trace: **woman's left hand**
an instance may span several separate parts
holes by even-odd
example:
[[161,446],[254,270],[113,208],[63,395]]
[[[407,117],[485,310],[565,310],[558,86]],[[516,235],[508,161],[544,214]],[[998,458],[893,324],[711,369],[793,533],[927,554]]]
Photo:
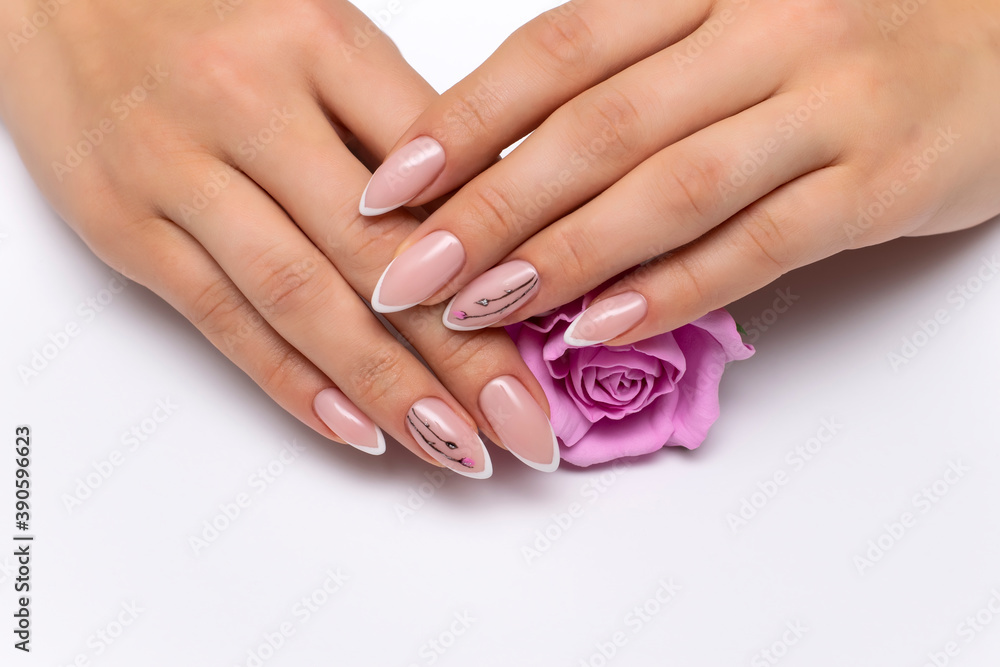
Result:
[[[785,272],[844,250],[879,243],[901,236],[939,233],[976,225],[1000,212],[1000,2],[996,0],[689,0],[579,0],[549,11],[514,33],[488,61],[435,102],[404,135],[362,198],[362,212],[373,214],[404,204],[420,205],[446,194],[480,172],[400,246],[401,251],[427,235],[454,235],[465,249],[463,262],[424,268],[425,305],[441,302],[458,293],[445,315],[446,326],[462,330],[513,322],[564,304],[628,269],[642,265],[608,288],[566,336],[572,344],[628,343],[679,327],[768,283]],[[490,166],[503,147],[534,131],[508,158]],[[410,252],[406,263],[421,264]]]

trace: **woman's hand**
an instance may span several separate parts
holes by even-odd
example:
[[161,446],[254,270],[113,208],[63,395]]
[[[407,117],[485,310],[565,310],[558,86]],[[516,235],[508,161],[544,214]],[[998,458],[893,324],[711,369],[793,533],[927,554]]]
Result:
[[[361,209],[370,214],[404,203],[418,206],[447,193],[489,165],[502,148],[533,131],[509,156],[471,181],[405,241],[383,281],[390,282],[399,263],[425,272],[420,303],[437,304],[455,295],[443,320],[448,327],[465,330],[523,319],[569,301],[633,267],[643,265],[609,287],[566,334],[569,344],[628,343],[683,325],[770,282],[787,271],[838,252],[909,235],[935,234],[976,225],[1000,212],[1000,2],[996,0],[678,0],[578,0],[552,10],[521,28],[481,67],[433,103],[399,141],[367,190]],[[419,256],[429,237],[452,243],[457,261],[429,263]],[[407,166],[398,165],[414,141],[425,148]]]
[[32,174],[58,211],[106,263],[159,294],[189,319],[284,408],[318,432],[373,454],[385,450],[381,427],[425,460],[477,478],[490,476],[491,462],[476,433],[476,424],[537,468],[553,469],[558,461],[541,391],[503,331],[483,336],[455,335],[436,325],[438,316],[417,311],[391,316],[391,324],[423,355],[441,382],[380,323],[357,293],[370,294],[393,248],[418,226],[412,214],[401,212],[370,223],[357,214],[357,196],[371,174],[347,146],[355,145],[379,159],[437,94],[403,60],[394,46],[355,8],[342,0],[247,2],[172,0],[154,3],[95,0],[81,3],[50,3],[57,10],[41,29],[23,29],[40,10],[38,2],[9,2],[0,12],[0,27],[11,43],[0,58],[0,112]]

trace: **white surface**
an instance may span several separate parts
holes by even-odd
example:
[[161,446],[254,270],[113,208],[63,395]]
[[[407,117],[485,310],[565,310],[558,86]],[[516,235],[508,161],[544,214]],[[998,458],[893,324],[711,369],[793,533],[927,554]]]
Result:
[[[0,136],[0,276],[4,304],[0,478],[0,607],[3,665],[68,665],[81,653],[95,665],[248,665],[247,652],[286,622],[295,632],[265,665],[765,665],[757,653],[782,638],[787,622],[802,622],[808,629],[780,665],[921,665],[953,639],[961,652],[948,663],[965,667],[996,664],[1000,651],[1000,614],[972,639],[959,626],[1000,591],[1000,447],[997,378],[1000,367],[1000,280],[994,280],[959,311],[948,292],[975,275],[984,257],[1000,255],[1000,224],[948,237],[905,241],[845,255],[788,276],[732,308],[741,323],[766,311],[780,288],[799,298],[757,341],[757,357],[731,367],[723,382],[723,416],[699,452],[666,451],[618,474],[608,468],[541,475],[497,451],[495,478],[485,482],[451,477],[403,521],[398,512],[420,492],[430,470],[397,446],[378,459],[324,442],[285,414],[171,309],[141,287],[130,286],[90,322],[77,305],[100,294],[113,274],[48,210],[4,134]],[[490,3],[421,0],[410,4],[388,27],[404,52],[440,90],[484,58],[514,27],[544,8],[540,2]],[[31,424],[34,444],[34,651],[29,657],[11,649],[11,452],[15,424]],[[818,456],[800,468],[747,526],[734,534],[725,517],[777,471],[792,471],[785,454],[817,434],[824,418],[844,425]],[[853,559],[905,510],[915,512],[916,523],[875,566],[860,574]],[[70,321],[80,322],[81,333],[27,386],[15,370]],[[950,320],[908,365],[894,371],[886,357],[941,307]],[[188,540],[241,492],[253,501],[209,547],[196,556]],[[61,499],[115,450],[123,451],[124,464],[72,513]],[[961,461],[969,471],[925,514],[912,497],[944,474],[951,461]],[[583,513],[530,565],[522,551],[576,502]],[[178,408],[133,452],[122,436],[168,398]],[[133,601],[144,610],[110,647],[97,656],[95,634]],[[331,568],[350,578],[307,620],[297,604],[321,588]],[[293,440],[303,449],[268,485],[257,475]],[[663,579],[683,587],[667,605],[651,602],[645,622],[633,610],[657,594]],[[626,641],[607,662],[594,652],[620,632]],[[437,638],[451,647],[439,656],[427,644]],[[455,614],[474,618],[466,630]]]

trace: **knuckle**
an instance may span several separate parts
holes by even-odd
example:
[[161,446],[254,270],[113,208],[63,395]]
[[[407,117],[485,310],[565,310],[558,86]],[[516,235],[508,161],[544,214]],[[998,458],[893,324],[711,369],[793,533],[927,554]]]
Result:
[[562,229],[566,226],[561,225],[553,228],[554,237],[550,247],[556,256],[550,264],[558,267],[559,275],[559,281],[567,285],[581,286],[585,285],[589,287],[594,275],[594,268],[603,253],[598,252],[599,245],[593,237],[589,227],[584,226],[572,229]]
[[255,310],[231,281],[226,278],[219,278],[204,289],[194,300],[189,309],[188,318],[197,328],[210,338],[229,331],[239,319],[248,319]]
[[498,116],[498,110],[499,106],[490,95],[468,95],[463,98],[452,101],[448,106],[443,116],[444,130],[441,134],[463,144],[469,144],[476,143],[480,137],[489,136],[492,128]]
[[253,109],[258,96],[254,91],[260,87],[253,80],[258,70],[252,53],[248,53],[233,40],[228,40],[212,34],[187,40],[171,59],[179,73],[174,79],[181,90],[198,101],[211,101],[217,105],[221,99],[229,112]]
[[658,187],[653,187],[646,190],[652,211],[660,219],[667,219],[673,222],[688,222],[703,221],[712,217],[720,200],[718,196],[719,186],[723,179],[724,165],[719,158],[701,154],[696,159],[680,154],[671,157],[666,163],[663,172],[663,180],[657,183]]
[[642,143],[643,133],[643,116],[640,99],[625,93],[611,83],[606,83],[571,103],[577,126],[583,131],[585,140],[591,153],[601,154],[604,160],[630,161],[636,157]]
[[291,258],[273,259],[265,255],[263,277],[259,283],[255,305],[258,311],[269,319],[274,316],[279,318],[300,312],[309,312],[309,306],[317,299],[328,294],[326,281],[320,279],[323,274],[320,270],[322,264],[319,258],[309,255]]
[[554,65],[557,72],[576,71],[581,70],[590,63],[595,52],[596,34],[591,27],[584,11],[575,3],[571,3],[545,13],[535,21],[525,26],[525,37],[539,52],[547,69]]
[[282,345],[276,349],[273,357],[264,366],[256,380],[257,384],[270,395],[279,395],[288,390],[293,389],[300,383],[304,373],[308,368],[310,364],[300,352],[290,346]]
[[482,183],[475,185],[467,210],[471,213],[470,218],[477,233],[488,233],[499,243],[509,243],[527,226],[527,221],[520,212],[521,207],[511,189],[485,178]]
[[402,381],[407,364],[407,358],[408,354],[402,347],[381,350],[375,354],[362,358],[352,371],[351,376],[352,385],[360,401],[359,407],[363,409],[365,405],[374,405],[390,396],[394,390],[403,385]]
[[764,205],[753,205],[747,209],[737,218],[737,222],[743,235],[755,251],[756,259],[764,264],[765,270],[776,271],[780,275],[790,270],[794,262],[790,254],[787,232],[781,220],[777,219],[768,207]]
[[671,293],[677,297],[679,302],[676,306],[678,311],[686,313],[699,313],[692,320],[710,310],[715,302],[714,295],[706,280],[704,271],[689,254],[682,253],[668,259],[671,269],[670,283],[676,286]]
[[468,333],[460,334],[456,333],[447,337],[438,348],[433,358],[429,359],[437,374],[444,376],[456,373],[462,373],[473,376],[477,375],[476,369],[482,367],[484,359],[487,359],[494,349],[496,341],[492,336],[479,333]]

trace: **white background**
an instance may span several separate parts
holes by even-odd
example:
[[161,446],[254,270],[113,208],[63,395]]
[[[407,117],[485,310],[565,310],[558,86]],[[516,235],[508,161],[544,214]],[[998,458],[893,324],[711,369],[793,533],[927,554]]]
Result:
[[[774,324],[759,333],[757,357],[729,368],[722,386],[723,415],[700,451],[665,451],[622,470],[562,468],[556,475],[538,474],[498,451],[495,476],[485,482],[449,476],[432,495],[428,469],[396,445],[380,459],[328,444],[285,414],[169,307],[141,287],[130,286],[89,322],[78,305],[100,295],[114,275],[52,214],[25,173],[6,134],[0,134],[0,281],[3,297],[0,458],[0,540],[10,545],[14,426],[31,425],[34,451],[33,654],[12,650],[12,548],[0,548],[0,664],[67,665],[82,654],[95,665],[254,665],[248,655],[284,623],[295,631],[264,665],[764,665],[758,652],[781,640],[789,623],[807,628],[780,665],[920,665],[952,640],[960,650],[949,665],[995,665],[1000,654],[1000,616],[977,632],[962,624],[1000,593],[1000,426],[996,380],[1000,363],[1000,278],[990,281],[960,309],[948,293],[975,278],[985,259],[1000,255],[1000,224],[946,237],[906,240],[841,256],[794,273],[731,308],[739,322],[766,315]],[[547,7],[545,2],[472,3],[455,0],[415,0],[386,27],[410,60],[441,90],[482,61],[515,27]],[[38,377],[23,383],[15,369],[73,320],[82,330]],[[242,492],[252,503],[197,555],[189,540]],[[949,319],[911,361],[894,369],[888,359],[941,308]],[[82,504],[68,511],[63,499],[117,449],[125,460]],[[727,517],[780,470],[789,481],[735,532]],[[159,399],[177,404],[172,415],[132,452],[122,435],[152,415]],[[842,425],[820,452],[800,468],[785,458],[831,419]],[[906,511],[916,519],[871,568],[856,561]],[[930,508],[913,498],[942,477],[953,461],[968,469]],[[109,647],[95,638],[132,602],[143,610]],[[768,313],[777,289],[790,290],[796,302],[774,321]],[[323,592],[328,570],[348,577],[334,594]],[[681,588],[668,603],[655,601],[663,580]],[[302,448],[290,464],[274,463],[292,440]],[[255,473],[269,465],[281,472],[263,487]],[[306,618],[300,600],[311,596],[324,603]],[[610,661],[600,654],[617,635],[620,643]],[[570,524],[561,518],[576,502],[581,509]]]

